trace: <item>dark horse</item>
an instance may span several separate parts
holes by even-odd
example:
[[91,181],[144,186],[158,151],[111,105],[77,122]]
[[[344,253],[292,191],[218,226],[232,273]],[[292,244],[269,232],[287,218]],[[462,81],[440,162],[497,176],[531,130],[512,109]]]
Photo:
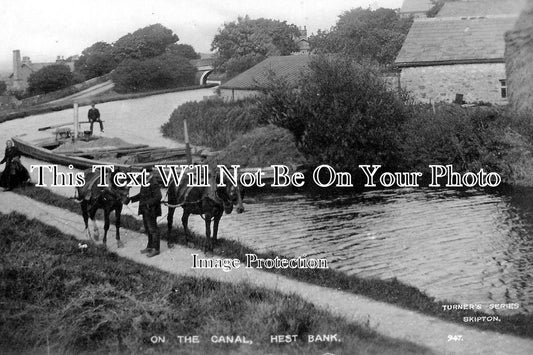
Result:
[[[233,209],[233,205],[237,206],[236,210],[239,214],[244,212],[243,202],[244,192],[242,185],[233,186],[229,181],[224,181],[227,186],[214,188],[208,187],[193,187],[181,186],[178,188],[175,183],[169,184],[168,195],[167,237],[170,242],[174,212],[177,206],[183,207],[183,214],[181,220],[184,228],[186,243],[189,234],[188,225],[188,219],[191,214],[203,215],[205,222],[207,243],[205,248],[208,252],[213,250],[213,246],[217,241],[218,226],[223,213],[230,214]],[[211,222],[213,219],[213,233],[211,239]]]
[[119,233],[121,217],[122,206],[129,203],[129,187],[118,187],[112,183],[113,172],[107,175],[108,187],[98,187],[99,174],[95,172],[85,171],[85,185],[81,187],[77,187],[77,197],[81,202],[81,206],[86,232],[89,238],[92,237],[90,229],[88,227],[88,219],[90,218],[93,229],[95,241],[99,239],[99,232],[95,220],[96,211],[101,207],[104,211],[104,232],[103,243],[106,244],[107,240],[107,233],[109,229],[110,221],[109,217],[112,210],[115,212],[115,220],[117,247],[122,247],[123,243],[121,242]]

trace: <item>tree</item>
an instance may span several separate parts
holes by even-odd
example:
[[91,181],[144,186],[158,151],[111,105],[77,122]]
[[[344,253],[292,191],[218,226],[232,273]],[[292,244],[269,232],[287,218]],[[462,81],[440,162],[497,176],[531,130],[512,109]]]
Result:
[[158,56],[165,52],[166,48],[171,44],[176,43],[179,39],[177,35],[173,33],[173,31],[159,24],[155,24],[137,30],[122,37],[115,42],[113,46],[113,49],[115,60],[119,63],[128,58],[142,60]]
[[116,69],[112,74],[111,78],[116,85],[115,89],[119,92],[133,92],[147,90],[152,90],[186,86],[194,84],[196,68],[190,64],[189,60],[183,57],[179,57],[166,53],[160,56],[143,60],[129,59],[124,60]]
[[108,73],[116,67],[117,63],[113,55],[113,46],[105,42],[96,42],[91,46],[83,50],[82,54],[79,59],[75,63],[75,70],[83,75],[86,80],[103,75]]
[[333,28],[329,31],[318,31],[317,35],[311,36],[310,41],[311,50],[321,53],[340,53],[351,56],[359,61],[369,60],[385,65],[393,63],[412,24],[412,18],[402,19],[394,10],[381,8],[376,10],[357,8],[343,13]]
[[251,19],[248,16],[244,17],[239,17],[236,21],[225,24],[214,37],[211,47],[218,52],[218,59],[215,66],[222,71],[228,71],[228,65],[230,65],[229,71],[233,74],[244,71],[262,60],[267,56],[280,55],[288,55],[299,49],[293,39],[301,35],[296,26],[287,24],[286,21],[282,21],[261,18],[257,19]]
[[31,74],[28,79],[28,92],[33,95],[38,94],[42,94],[62,89],[71,85],[73,81],[73,74],[67,66],[62,64],[54,64],[43,68],[36,72]]
[[5,82],[4,81],[0,81],[0,95],[2,95],[6,92],[7,88],[7,86]]
[[186,44],[179,44],[173,43],[175,44],[171,44],[166,48],[166,52],[170,53],[176,56],[180,56],[191,60],[196,59],[200,59],[200,55],[199,54],[195,52],[194,48],[190,45]]

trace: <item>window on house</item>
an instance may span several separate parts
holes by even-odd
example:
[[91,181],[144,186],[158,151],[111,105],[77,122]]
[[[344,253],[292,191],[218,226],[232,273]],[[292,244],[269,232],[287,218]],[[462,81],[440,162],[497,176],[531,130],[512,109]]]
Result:
[[505,79],[501,79],[500,82],[501,86],[500,88],[501,98],[507,98],[507,88],[506,81]]

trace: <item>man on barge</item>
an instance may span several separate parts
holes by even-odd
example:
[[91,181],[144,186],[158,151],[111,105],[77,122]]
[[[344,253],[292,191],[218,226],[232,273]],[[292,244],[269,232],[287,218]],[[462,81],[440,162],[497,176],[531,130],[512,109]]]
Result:
[[99,122],[101,132],[104,132],[103,123],[100,118],[100,114],[99,110],[96,108],[94,102],[91,106],[91,109],[89,109],[88,114],[88,119],[90,123],[90,130],[92,135],[94,122]]

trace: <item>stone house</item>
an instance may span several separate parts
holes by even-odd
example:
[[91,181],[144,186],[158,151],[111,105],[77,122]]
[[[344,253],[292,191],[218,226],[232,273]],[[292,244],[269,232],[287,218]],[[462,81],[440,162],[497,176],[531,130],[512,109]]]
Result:
[[498,15],[494,16],[420,19],[415,20],[396,59],[395,64],[400,70],[400,86],[413,94],[414,98],[421,102],[452,101],[462,97],[465,102],[488,102],[498,104],[507,104],[507,90],[504,54],[504,34],[513,27],[517,17],[513,15]]
[[296,83],[302,72],[306,70],[312,57],[308,55],[292,55],[288,56],[273,56],[268,58],[233,78],[228,81],[219,87],[221,97],[225,100],[236,100],[257,95],[261,89],[267,86],[272,76]]
[[450,101],[462,98],[467,102],[483,101],[499,104],[507,104],[508,94],[504,55],[505,49],[505,33],[513,27],[526,0],[473,0],[469,1],[450,1],[445,3],[433,19],[415,19],[413,24],[395,63],[400,71],[400,86],[412,92],[416,99],[423,102]]
[[13,50],[13,73],[9,77],[9,79],[6,83],[8,87],[8,90],[25,90],[28,86],[28,79],[31,74],[47,66],[58,64],[67,65],[72,72],[74,69],[74,63],[78,56],[76,56],[65,59],[59,55],[55,62],[33,63],[28,56],[24,56],[21,61],[20,50]]

